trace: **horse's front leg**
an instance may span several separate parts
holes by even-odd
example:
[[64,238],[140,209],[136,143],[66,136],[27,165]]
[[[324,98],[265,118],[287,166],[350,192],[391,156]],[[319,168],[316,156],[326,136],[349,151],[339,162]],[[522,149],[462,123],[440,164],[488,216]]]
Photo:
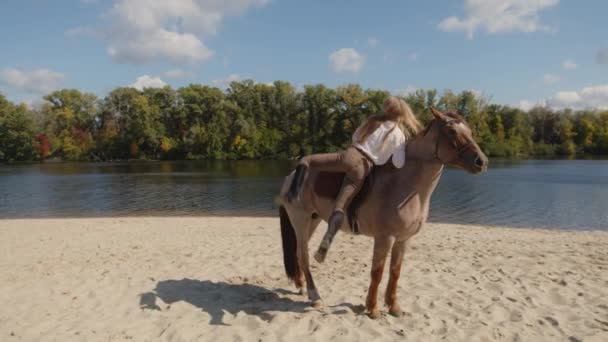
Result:
[[393,242],[393,237],[375,237],[372,263],[371,268],[371,279],[366,302],[366,308],[371,319],[375,319],[381,316],[377,304],[378,287],[381,281],[386,258]]
[[399,241],[394,243],[391,253],[390,274],[385,296],[385,302],[389,309],[390,314],[397,317],[401,316],[402,312],[400,306],[397,301],[397,285],[400,275],[404,253],[406,249],[406,241]]

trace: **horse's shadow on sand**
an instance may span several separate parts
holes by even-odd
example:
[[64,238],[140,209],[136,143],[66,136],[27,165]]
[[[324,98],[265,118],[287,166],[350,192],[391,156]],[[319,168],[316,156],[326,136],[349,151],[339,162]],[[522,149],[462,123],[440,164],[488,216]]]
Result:
[[163,303],[168,304],[184,301],[208,313],[211,317],[210,324],[215,325],[227,325],[223,322],[225,312],[235,315],[242,311],[250,315],[255,315],[266,321],[270,321],[274,316],[273,312],[289,312],[302,313],[311,309],[308,302],[292,300],[288,298],[280,297],[278,293],[285,294],[295,294],[295,293],[283,290],[272,291],[260,286],[246,283],[240,284],[233,284],[222,282],[203,281],[191,279],[184,279],[180,280],[169,280],[159,281],[154,290],[140,295],[140,307],[145,310],[163,310],[156,299],[161,299]]

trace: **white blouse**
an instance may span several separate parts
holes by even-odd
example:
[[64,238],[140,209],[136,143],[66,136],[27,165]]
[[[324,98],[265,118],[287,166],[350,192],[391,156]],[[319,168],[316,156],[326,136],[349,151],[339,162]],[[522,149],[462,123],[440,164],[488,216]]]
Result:
[[363,143],[357,143],[360,128],[353,134],[353,145],[372,159],[375,165],[384,165],[392,157],[393,165],[398,168],[404,167],[405,159],[405,151],[406,139],[400,127],[394,127],[398,124],[393,121],[385,121],[373,132],[369,135]]

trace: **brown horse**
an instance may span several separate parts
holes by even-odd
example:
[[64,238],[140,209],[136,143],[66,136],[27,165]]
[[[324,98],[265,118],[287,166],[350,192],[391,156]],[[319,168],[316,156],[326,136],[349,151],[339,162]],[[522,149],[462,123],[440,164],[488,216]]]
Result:
[[[432,108],[434,119],[423,132],[412,139],[406,146],[406,165],[399,170],[388,164],[375,169],[373,186],[368,192],[357,211],[359,233],[374,238],[373,260],[371,267],[371,279],[366,302],[366,308],[371,318],[377,318],[380,314],[377,303],[377,294],[387,256],[391,250],[390,273],[385,299],[390,314],[397,316],[401,314],[396,291],[407,241],[420,230],[428,218],[430,198],[438,183],[445,164],[476,174],[487,170],[488,160],[475,141],[468,125],[460,115],[452,113],[445,114]],[[325,196],[315,184],[326,183],[330,175],[311,170],[298,192],[299,196],[291,202],[287,201],[286,194],[294,178],[293,172],[285,178],[279,198],[281,228],[285,269],[288,276],[302,292],[305,280],[308,297],[314,307],[323,306],[310,271],[308,246],[309,240],[321,220],[327,220],[333,208],[333,199]],[[346,221],[341,230],[350,231],[350,223]]]

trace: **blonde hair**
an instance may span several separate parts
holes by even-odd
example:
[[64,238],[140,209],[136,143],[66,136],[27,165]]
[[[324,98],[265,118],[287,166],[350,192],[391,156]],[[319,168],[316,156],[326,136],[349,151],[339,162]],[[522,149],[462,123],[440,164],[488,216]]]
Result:
[[[371,116],[360,126],[357,141],[359,143],[363,143],[371,133],[375,131],[383,122],[391,120],[396,122],[401,128],[406,138],[417,135],[422,129],[422,125],[416,117],[408,104],[403,100],[394,96],[389,96],[384,102],[384,113]],[[388,135],[388,132],[384,138],[385,140]]]

